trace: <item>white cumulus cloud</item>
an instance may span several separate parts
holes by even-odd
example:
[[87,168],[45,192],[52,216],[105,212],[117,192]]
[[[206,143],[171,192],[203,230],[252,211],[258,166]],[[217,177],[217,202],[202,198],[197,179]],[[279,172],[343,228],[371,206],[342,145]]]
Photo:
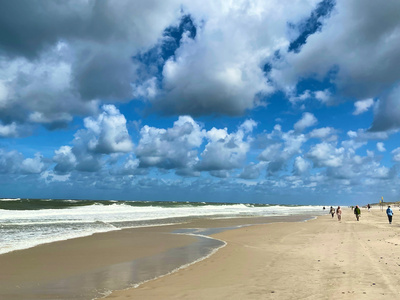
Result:
[[312,113],[306,112],[307,113],[303,113],[302,117],[299,121],[295,123],[294,128],[297,131],[302,131],[306,128],[310,127],[314,125],[318,122],[316,118]]
[[379,142],[376,144],[376,146],[379,152],[385,152],[386,150],[384,144],[385,143]]
[[391,152],[393,161],[398,162],[400,162],[400,147],[399,147],[395,149]]
[[139,161],[139,166],[143,168],[152,167],[157,167],[163,169],[177,169],[178,172],[195,175],[195,173],[190,171],[198,160],[198,147],[202,144],[205,132],[200,125],[188,116],[181,116],[174,124],[172,128],[165,129],[152,127],[145,125],[140,131],[140,139],[135,151],[135,153]]
[[[198,170],[205,171],[213,171],[230,170],[243,167],[245,162],[247,153],[250,149],[250,144],[251,138],[249,135],[252,129],[255,125],[255,123],[245,121],[239,128],[237,131],[229,134],[226,128],[224,129],[219,129],[213,128],[205,134],[208,141],[203,152],[201,154],[201,159],[196,167]],[[213,173],[215,175],[221,173]]]
[[295,158],[294,165],[293,169],[295,174],[302,174],[309,170],[311,167],[311,163],[303,158],[304,157],[299,156]]
[[130,152],[134,148],[126,126],[126,119],[114,105],[105,105],[102,107],[103,111],[97,118],[88,117],[84,119],[85,127],[87,128],[85,136],[89,137],[88,145],[88,149],[95,152],[108,154],[118,152]]
[[353,113],[353,115],[358,115],[363,113],[369,110],[370,108],[374,103],[373,99],[364,99],[366,100],[361,100],[354,103],[355,109],[355,110]]

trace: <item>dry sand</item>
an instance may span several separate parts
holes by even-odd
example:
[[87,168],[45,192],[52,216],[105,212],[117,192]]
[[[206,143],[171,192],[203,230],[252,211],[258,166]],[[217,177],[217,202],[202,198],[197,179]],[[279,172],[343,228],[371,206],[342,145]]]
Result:
[[398,288],[400,281],[400,226],[396,224],[396,210],[393,224],[389,225],[385,213],[375,206],[369,213],[363,208],[360,222],[356,221],[351,209],[344,207],[341,223],[329,215],[320,217],[316,220],[300,223],[278,223],[248,227],[223,232],[213,236],[227,242],[226,246],[208,259],[175,273],[144,284],[137,288],[114,292],[106,299],[274,299],[400,299],[400,292]]

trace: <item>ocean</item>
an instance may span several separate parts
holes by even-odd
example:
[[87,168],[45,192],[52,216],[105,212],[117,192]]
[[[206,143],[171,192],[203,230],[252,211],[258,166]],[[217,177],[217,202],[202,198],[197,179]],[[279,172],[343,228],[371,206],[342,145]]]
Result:
[[173,224],[185,222],[185,220],[196,218],[227,218],[248,217],[281,216],[308,214],[317,215],[323,213],[322,206],[294,206],[259,204],[210,203],[174,202],[112,201],[37,199],[18,199],[0,199],[0,254],[22,249],[30,248],[41,244],[91,235],[95,233],[138,227]]

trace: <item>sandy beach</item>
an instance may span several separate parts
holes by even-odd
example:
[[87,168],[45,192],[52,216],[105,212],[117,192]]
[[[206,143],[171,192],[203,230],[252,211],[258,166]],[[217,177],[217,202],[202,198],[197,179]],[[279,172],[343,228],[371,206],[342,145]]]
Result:
[[[316,219],[302,222],[286,218],[250,219],[254,225],[213,233],[212,237],[227,243],[210,257],[168,275],[147,282],[146,273],[131,271],[142,268],[148,270],[152,267],[162,274],[175,263],[179,266],[185,258],[188,263],[205,254],[196,252],[209,246],[186,248],[197,243],[205,243],[194,236],[171,234],[172,231],[184,228],[224,228],[250,223],[249,219],[198,220],[185,224],[122,230],[38,246],[33,248],[0,255],[0,299],[93,299],[93,290],[103,294],[107,293],[106,299],[222,299],[226,297],[233,299],[333,299],[339,297],[343,299],[398,299],[400,293],[396,288],[400,280],[400,239],[398,235],[400,228],[396,221],[396,210],[393,224],[389,225],[385,213],[375,206],[370,212],[363,208],[361,220],[357,222],[350,208],[344,208],[341,222],[327,214]],[[126,289],[131,281],[146,281],[137,287]]]
[[400,239],[398,235],[400,228],[396,223],[389,225],[385,213],[375,207],[369,212],[363,208],[361,220],[357,222],[350,208],[344,208],[341,223],[329,215],[320,217],[316,220],[300,223],[277,223],[248,227],[221,233],[213,236],[227,242],[227,246],[223,248],[210,258],[171,275],[147,283],[137,288],[113,293],[106,299],[274,299],[399,299],[400,293],[397,287],[400,282]]

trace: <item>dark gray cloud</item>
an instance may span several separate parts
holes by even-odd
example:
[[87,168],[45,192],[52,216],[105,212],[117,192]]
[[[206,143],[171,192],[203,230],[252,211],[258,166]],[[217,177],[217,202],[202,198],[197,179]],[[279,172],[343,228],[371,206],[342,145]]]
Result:
[[[82,53],[78,59],[79,63],[74,66],[75,80],[75,85],[80,95],[84,100],[99,99],[112,101],[129,100],[132,96],[132,91],[131,82],[134,77],[135,66],[129,60],[129,55],[127,52],[123,58],[120,53],[114,49],[114,54],[108,49],[104,49],[102,50],[95,50],[93,54],[86,58],[86,54]],[[85,64],[80,63],[85,61]]]
[[[15,121],[15,135],[21,135],[23,131],[23,124],[40,124],[50,129],[66,127],[76,115],[83,116],[95,114],[99,101],[127,101],[132,98],[133,91],[130,84],[135,80],[136,67],[132,59],[139,51],[153,47],[165,28],[180,17],[179,3],[175,1],[100,1],[96,0],[82,1],[17,1],[0,1],[0,78],[0,126],[9,126]],[[0,131],[1,136],[11,136],[9,127],[4,134]]]
[[239,178],[246,179],[256,179],[260,177],[262,171],[265,170],[265,163],[261,162],[262,163],[254,164],[256,163],[251,163],[243,168],[243,171],[240,173]]
[[[35,0],[29,1],[21,0],[11,1],[1,0],[2,9],[0,13],[0,29],[0,52],[10,57],[22,56],[29,58],[36,58],[48,47],[60,42],[67,42],[82,43],[88,45],[96,45],[100,49],[102,45],[107,47],[111,44],[121,46],[123,41],[131,47],[131,52],[139,48],[151,46],[165,27],[169,25],[180,12],[173,11],[178,7],[176,1],[127,1],[123,0],[118,2],[93,0],[83,1],[45,1]],[[89,57],[93,54],[93,49],[80,49]]]
[[[271,72],[271,76],[279,86],[290,94],[295,89],[297,82],[304,78],[311,77],[322,81],[328,77],[331,83],[333,83],[337,94],[328,102],[340,102],[345,99],[360,100],[379,98],[397,85],[400,79],[400,26],[400,2],[395,0],[381,2],[377,1],[367,1],[359,0],[355,1],[337,0],[332,12],[322,23],[320,30],[308,36],[298,53],[293,52],[281,53],[281,59],[276,62]],[[383,122],[380,115],[375,118],[373,130],[385,130],[400,126],[393,116]],[[381,103],[381,109],[394,107],[389,104]],[[290,99],[300,99],[299,95]],[[385,102],[384,96],[380,102]]]
[[30,59],[37,58],[44,49],[56,43],[61,39],[76,36],[80,30],[84,29],[84,16],[89,13],[89,6],[84,4],[84,2],[60,1],[55,1],[45,2],[38,0],[26,1],[20,0],[14,1],[1,1],[0,20],[0,53],[11,58],[22,56]]
[[104,164],[101,159],[102,158],[98,155],[90,155],[86,153],[82,153],[78,155],[78,162],[76,166],[76,170],[82,172],[97,172],[101,170]]
[[398,81],[400,77],[399,59],[400,55],[397,50],[400,46],[399,34],[400,30],[400,3],[395,0],[390,0],[383,3],[372,1],[366,2],[361,0],[355,1],[345,1],[341,0],[336,2],[334,10],[324,22],[321,30],[308,37],[307,41],[299,53],[289,53],[285,59],[289,62],[284,78],[288,84],[293,80],[298,81],[298,76],[311,75],[316,75],[322,78],[335,68],[332,80],[343,95],[361,100],[375,97]]
[[400,128],[400,85],[396,85],[391,91],[380,98],[375,107],[374,114],[374,119],[370,131],[374,132],[379,131],[387,131],[392,129],[396,129]]

